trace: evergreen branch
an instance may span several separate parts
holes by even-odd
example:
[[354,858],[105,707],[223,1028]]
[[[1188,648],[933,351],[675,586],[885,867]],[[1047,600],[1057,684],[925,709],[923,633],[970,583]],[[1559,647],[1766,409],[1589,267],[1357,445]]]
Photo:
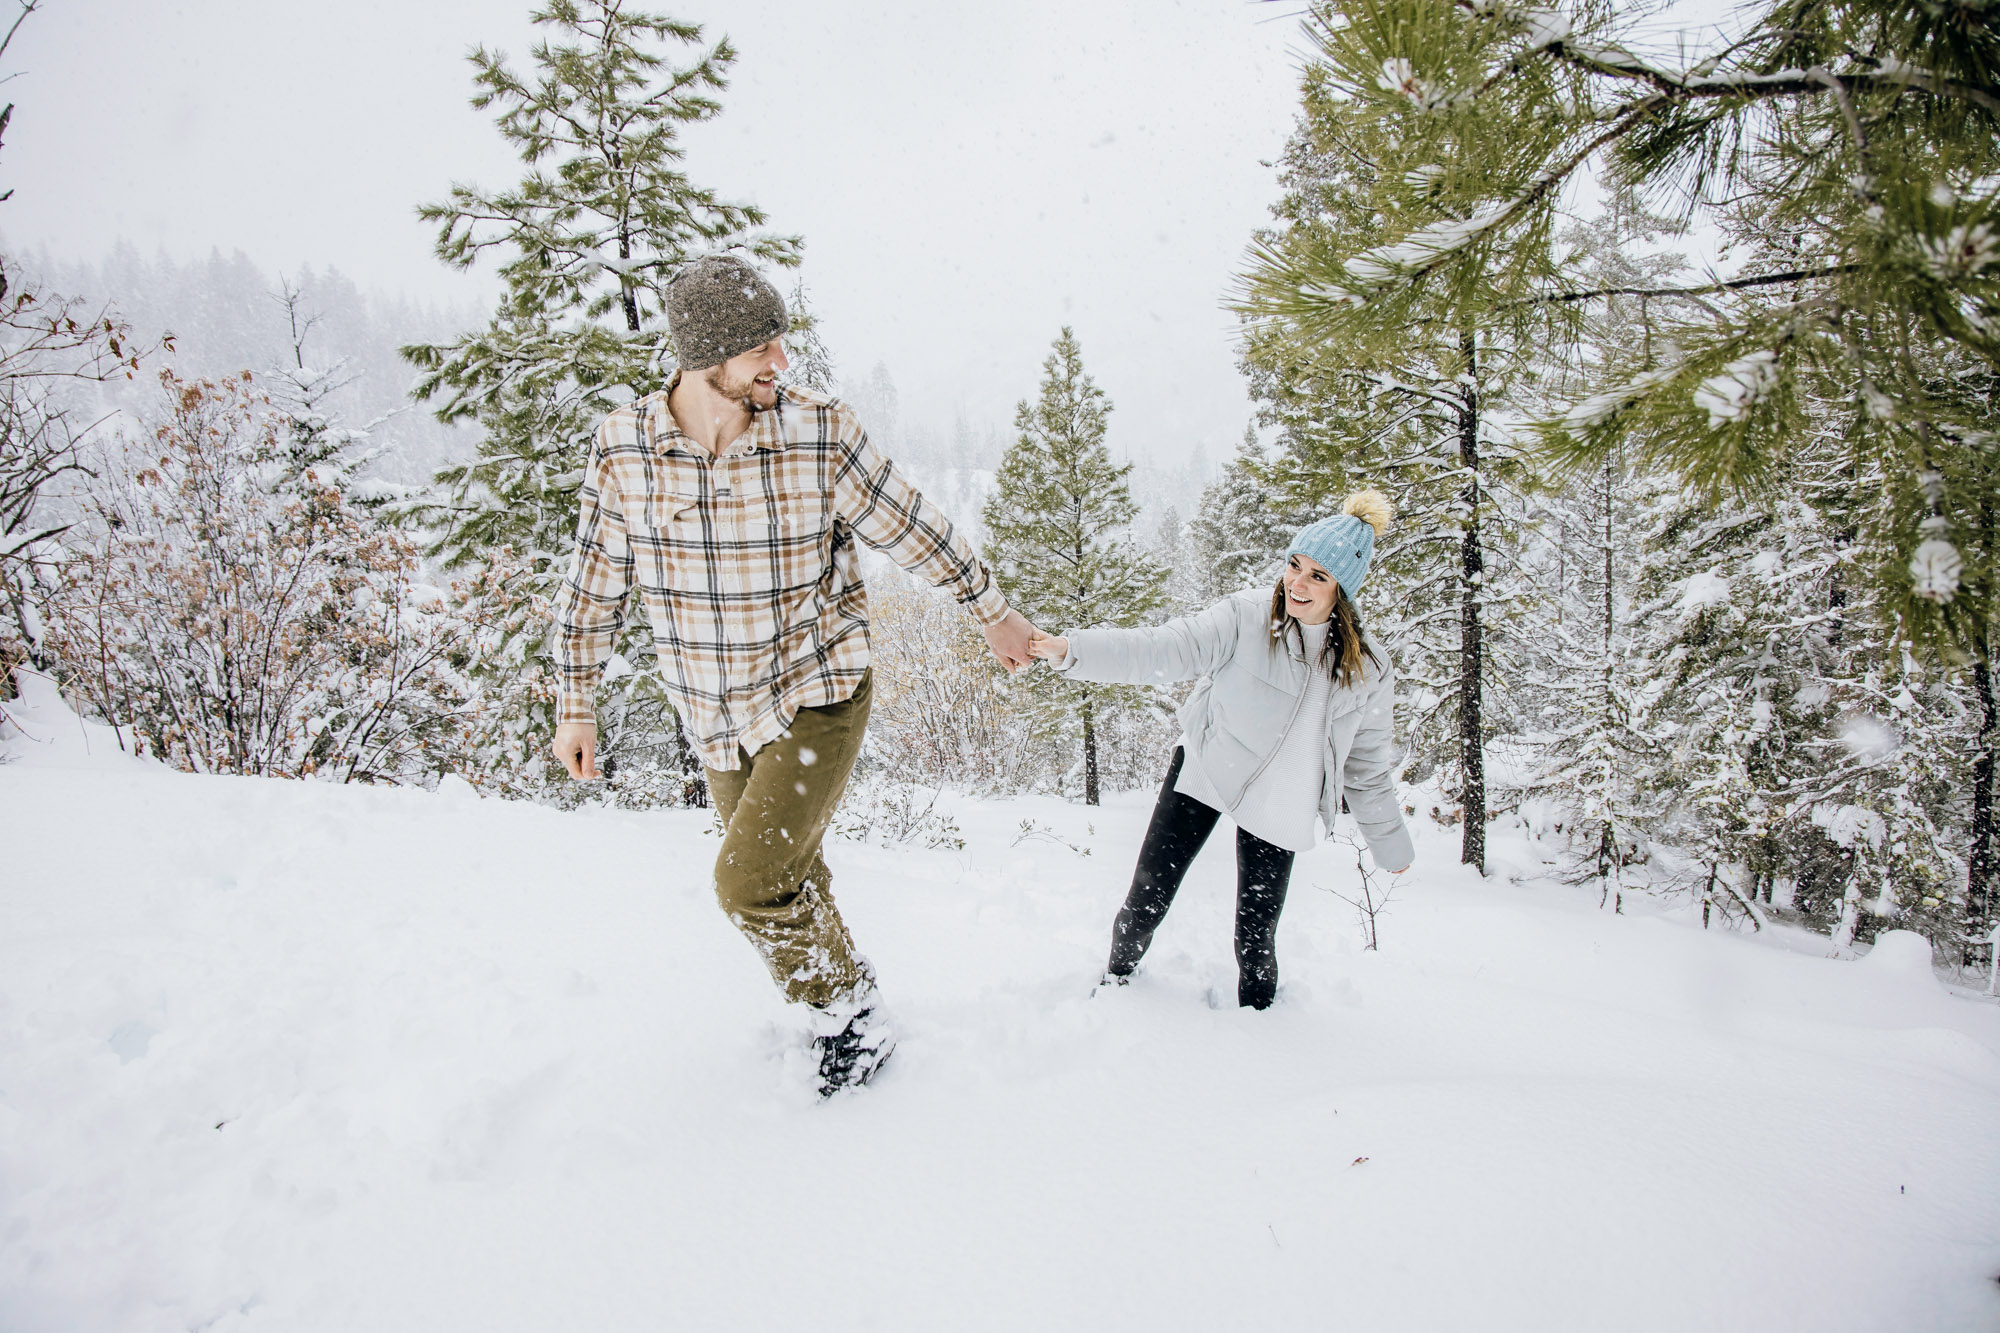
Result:
[[1861,123],[1846,85],[1823,66],[1816,66],[1807,73],[1824,85],[1833,94],[1847,124],[1857,152],[1865,158],[1868,148],[1868,137]]
[[41,0],[21,0],[21,12],[17,15],[5,34],[4,38],[0,38],[0,55],[4,53],[11,44],[19,28],[28,16],[39,8]]
[[[1610,116],[1611,124],[1531,182],[1526,189],[1504,204],[1432,229],[1436,234],[1427,236],[1422,228],[1395,245],[1355,255],[1339,267],[1346,279],[1385,288],[1394,283],[1409,287],[1461,255],[1467,244],[1502,230],[1554,192],[1603,147],[1626,135],[1673,102],[1663,94],[1628,105]],[[1368,276],[1356,275],[1353,266],[1357,260],[1365,266]],[[1281,269],[1286,264],[1281,256],[1271,255]],[[1408,254],[1412,249],[1424,252],[1421,258]]]
[[1463,410],[1464,402],[1462,394],[1454,392],[1446,392],[1430,386],[1414,384],[1384,372],[1354,372],[1357,377],[1369,383],[1380,393],[1400,393],[1407,396],[1425,399],[1454,412]]
[[[1538,48],[1562,63],[1594,73],[1648,84],[1658,91],[1645,101],[1659,105],[1682,105],[1699,100],[1734,98],[1747,101],[1823,94],[1829,90],[1825,79],[1836,77],[1823,68],[1790,68],[1767,72],[1743,71],[1724,75],[1679,73],[1650,65],[1622,49],[1592,46],[1559,40]],[[1847,72],[1837,76],[1852,92],[1898,94],[1912,87],[1938,97],[1968,100],[1994,114],[2000,114],[2000,97],[1990,90],[1940,76],[1931,71],[1899,65],[1873,70]]]
[[1810,281],[1862,271],[1864,266],[1858,263],[1847,263],[1811,269],[1802,269],[1718,282],[1696,287],[1664,287],[1658,288],[1612,287],[1542,294],[1504,303],[1511,306],[1521,305],[1563,304],[1621,296],[1656,298],[1695,297],[1781,284]]

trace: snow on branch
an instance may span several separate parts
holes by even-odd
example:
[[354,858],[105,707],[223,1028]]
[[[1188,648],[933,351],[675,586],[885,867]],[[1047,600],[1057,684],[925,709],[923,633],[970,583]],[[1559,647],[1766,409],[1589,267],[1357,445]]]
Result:
[[1693,298],[1767,286],[1810,281],[1857,272],[1862,265],[1850,263],[1807,269],[1798,269],[1689,287],[1613,287],[1540,293],[1514,304],[1561,304],[1623,296],[1646,298]]
[[1778,383],[1777,353],[1767,349],[1750,353],[1727,364],[1715,374],[1701,381],[1693,395],[1694,405],[1708,411],[1710,429],[1719,429],[1746,416]]
[[1587,430],[1601,425],[1638,403],[1652,391],[1674,378],[1674,369],[1647,372],[1578,401],[1562,417],[1562,426],[1575,431]]
[[1345,272],[1364,285],[1382,285],[1406,270],[1426,271],[1480,239],[1517,212],[1522,201],[1509,200],[1483,204],[1466,218],[1442,221],[1416,229],[1399,242],[1365,251],[1347,260]]
[[[1601,148],[1630,131],[1656,111],[1663,99],[1653,98],[1619,111],[1611,125],[1576,149],[1571,155],[1535,179],[1524,191],[1510,199],[1483,204],[1466,218],[1431,224],[1412,232],[1399,243],[1366,251],[1347,261],[1344,271],[1362,285],[1379,287],[1399,278],[1408,282],[1426,276],[1472,244],[1501,229],[1554,192]],[[1366,299],[1353,292],[1342,292],[1337,299],[1352,302]],[[1325,288],[1310,294],[1330,295]]]
[[1764,71],[1739,70],[1723,73],[1670,70],[1643,60],[1620,48],[1572,42],[1563,38],[1538,48],[1559,61],[1605,75],[1648,83],[1671,104],[1718,98],[1760,99],[1827,94],[1888,92],[1895,95],[1913,88],[1940,97],[1967,100],[2000,114],[2000,98],[1988,90],[1892,60],[1872,62],[1872,67],[1834,71],[1821,66]]

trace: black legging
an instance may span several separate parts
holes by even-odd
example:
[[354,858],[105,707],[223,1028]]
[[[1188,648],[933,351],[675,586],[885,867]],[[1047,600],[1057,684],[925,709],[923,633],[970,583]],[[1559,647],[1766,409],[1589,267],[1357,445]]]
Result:
[[[1219,820],[1219,812],[1173,789],[1184,760],[1184,750],[1176,748],[1140,852],[1129,895],[1116,920],[1108,971],[1112,976],[1129,976],[1146,952],[1189,867]],[[1266,1009],[1274,999],[1277,983],[1275,938],[1295,855],[1239,828],[1237,832],[1238,889],[1234,944],[1239,970],[1239,1005]]]

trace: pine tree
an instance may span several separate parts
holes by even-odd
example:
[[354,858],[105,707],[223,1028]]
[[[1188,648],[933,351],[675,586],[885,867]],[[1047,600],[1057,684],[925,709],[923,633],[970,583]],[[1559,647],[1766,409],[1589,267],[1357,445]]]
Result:
[[[1797,479],[1800,451],[1814,449],[1828,402],[1842,402],[1838,428],[1882,502],[1854,506],[1850,602],[1868,608],[1937,667],[1963,660],[1989,693],[2000,553],[1991,516],[2000,500],[1991,397],[1974,386],[2000,372],[2000,30],[1981,6],[1779,0],[1755,15],[1745,35],[1666,64],[1642,55],[1641,12],[1629,8],[1422,0],[1346,0],[1330,43],[1351,99],[1402,110],[1412,154],[1440,191],[1399,245],[1379,252],[1362,282],[1297,282],[1291,295],[1302,305],[1364,302],[1418,315],[1427,293],[1475,286],[1500,271],[1524,278],[1509,297],[1520,308],[1565,309],[1617,295],[1644,296],[1664,315],[1652,365],[1636,354],[1611,367],[1548,432],[1550,458],[1586,470],[1619,446],[1632,466],[1663,466],[1695,485],[1706,502],[1772,492]],[[1572,181],[1601,162],[1614,180],[1726,225],[1747,218],[1759,234],[1737,276],[1705,282],[1592,288],[1541,268],[1539,259]],[[1965,897],[1992,912],[1991,791],[1997,735],[1989,728],[1971,768],[1984,802]]]
[[[1526,676],[1515,688],[1530,723],[1535,769],[1522,781],[1525,791],[1550,796],[1572,848],[1575,878],[1597,882],[1602,900],[1621,905],[1629,866],[1652,859],[1651,840],[1661,800],[1653,781],[1663,754],[1658,736],[1641,726],[1647,681],[1633,672],[1631,604],[1643,554],[1642,542],[1655,522],[1659,487],[1651,473],[1627,465],[1621,453],[1608,454],[1594,470],[1574,476],[1567,487],[1541,489],[1531,498],[1535,521],[1524,526],[1515,560],[1533,580],[1532,610],[1518,622]],[[1640,248],[1680,232],[1674,221],[1651,213],[1630,190],[1613,189],[1600,211],[1564,231],[1562,267],[1593,286],[1630,287],[1661,281],[1686,265],[1678,254],[1646,254]],[[1572,364],[1555,367],[1542,389],[1556,403],[1574,396],[1595,369],[1637,345],[1644,356],[1653,324],[1644,298],[1620,296],[1586,307]],[[1717,902],[1730,913],[1741,911],[1711,863],[1698,878],[1707,916]]]
[[[755,233],[766,219],[756,207],[725,202],[681,172],[680,128],[715,118],[735,52],[725,39],[703,50],[700,26],[628,9],[618,0],[551,0],[532,20],[548,32],[531,50],[536,76],[523,78],[497,52],[475,48],[475,109],[495,109],[498,127],[530,169],[517,185],[495,192],[457,184],[446,202],[422,206],[419,217],[438,224],[438,258],[461,270],[496,255],[506,291],[488,328],[445,345],[415,345],[405,353],[423,372],[414,390],[420,399],[440,398],[439,419],[476,418],[488,433],[476,463],[439,474],[449,497],[426,515],[440,526],[436,548],[450,566],[477,562],[485,551],[507,543],[527,551],[538,567],[566,557],[584,452],[593,421],[621,402],[657,387],[668,357],[663,316],[666,285],[687,261],[713,249],[742,244],[766,261],[797,263],[798,240]],[[678,68],[656,47],[672,43],[698,48],[692,64]]]
[[1626,470],[1610,461],[1547,506],[1544,528],[1525,543],[1520,557],[1542,581],[1553,575],[1554,587],[1540,586],[1521,630],[1526,678],[1515,685],[1528,717],[1539,724],[1534,746],[1539,766],[1521,782],[1524,790],[1552,795],[1574,855],[1574,879],[1597,883],[1601,899],[1621,908],[1627,868],[1649,856],[1651,801],[1644,795],[1646,780],[1660,762],[1658,741],[1639,722],[1644,681],[1632,675],[1629,615],[1646,496]]
[[1268,461],[1253,426],[1247,426],[1233,458],[1224,466],[1221,476],[1203,489],[1195,516],[1188,522],[1188,538],[1195,565],[1198,603],[1205,606],[1246,588],[1274,584],[1292,535],[1304,521],[1300,514],[1281,512],[1265,478]]
[[[671,364],[663,317],[666,286],[687,261],[732,245],[772,263],[796,264],[799,239],[763,234],[764,213],[695,185],[681,168],[681,128],[715,118],[735,52],[726,40],[704,47],[700,26],[627,8],[620,0],[551,0],[531,17],[546,33],[530,51],[535,73],[526,78],[485,47],[474,50],[475,108],[495,111],[498,128],[529,168],[518,184],[495,192],[455,185],[447,200],[418,210],[438,227],[436,254],[457,269],[497,255],[505,292],[487,328],[445,345],[411,345],[404,353],[422,372],[414,391],[445,421],[474,418],[486,431],[474,462],[438,473],[436,492],[402,511],[430,535],[429,551],[449,568],[479,567],[505,549],[519,605],[550,594],[571,548],[579,488],[593,423],[607,411],[659,386]],[[644,762],[671,751],[698,791],[698,770],[651,670],[652,646],[641,617],[633,617],[616,648],[632,672],[613,699],[602,756]],[[495,671],[543,650],[537,644],[493,644]],[[538,711],[529,730],[551,726],[546,699],[527,696]],[[690,63],[677,66],[662,47],[695,47]],[[522,625],[538,641],[546,626]]]
[[[1029,620],[1049,630],[1140,624],[1164,603],[1166,571],[1134,545],[1127,531],[1137,512],[1127,480],[1133,465],[1113,463],[1104,442],[1111,405],[1083,368],[1081,351],[1071,328],[1064,327],[1045,363],[1038,401],[1021,400],[1015,417],[1019,436],[1002,460],[994,491],[985,504],[986,548],[1011,599]],[[1080,725],[1084,800],[1094,806],[1100,801],[1099,722],[1104,710],[1133,706],[1139,697],[1132,689],[1070,681],[1039,671],[1029,678],[1029,687],[1044,690],[1053,710]]]
[[357,378],[342,358],[323,366],[308,357],[307,346],[321,318],[308,307],[302,284],[281,278],[276,300],[284,311],[291,356],[265,372],[270,399],[285,417],[286,444],[283,481],[289,486],[316,486],[336,491],[350,500],[356,471],[374,455],[367,447],[370,431],[382,423],[378,420],[361,429],[345,426],[329,400]]
[[[1446,150],[1537,133],[1517,115],[1459,116],[1408,84],[1406,62],[1384,62],[1377,49],[1370,5],[1315,5],[1306,27],[1321,56],[1307,70],[1300,123],[1284,159],[1277,227],[1259,234],[1239,309],[1246,319],[1247,361],[1258,370],[1268,418],[1282,429],[1288,456],[1272,476],[1294,503],[1320,513],[1356,484],[1380,485],[1398,504],[1401,539],[1377,555],[1384,577],[1371,588],[1371,603],[1389,610],[1390,628],[1415,690],[1411,737],[1422,767],[1439,760],[1463,813],[1462,861],[1484,868],[1487,813],[1485,744],[1507,700],[1493,686],[1510,678],[1502,623],[1518,590],[1510,586],[1511,562],[1488,560],[1522,507],[1523,472],[1504,416],[1521,410],[1568,312],[1545,310],[1519,300],[1556,270],[1547,227],[1503,256],[1480,245],[1488,222],[1471,204],[1500,168],[1482,157],[1483,174],[1439,166]],[[1477,255],[1430,280],[1439,253]]]
[[864,379],[842,385],[841,397],[855,410],[872,441],[885,453],[903,460],[901,430],[900,395],[887,364],[878,361]]
[[1209,604],[1203,597],[1203,571],[1191,537],[1191,525],[1182,521],[1178,507],[1169,505],[1160,516],[1151,546],[1152,557],[1166,573],[1164,588],[1165,605],[1170,615],[1192,614]]
[[801,277],[796,283],[787,304],[791,324],[785,342],[790,367],[783,378],[784,383],[827,394],[835,392],[837,376],[833,358],[819,328],[819,321]]

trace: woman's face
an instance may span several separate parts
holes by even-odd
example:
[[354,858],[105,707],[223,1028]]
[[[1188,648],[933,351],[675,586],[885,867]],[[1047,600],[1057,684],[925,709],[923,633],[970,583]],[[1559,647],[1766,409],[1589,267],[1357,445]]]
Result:
[[1284,580],[1287,610],[1303,625],[1320,625],[1331,617],[1338,588],[1337,583],[1324,567],[1307,555],[1295,554],[1290,555]]

